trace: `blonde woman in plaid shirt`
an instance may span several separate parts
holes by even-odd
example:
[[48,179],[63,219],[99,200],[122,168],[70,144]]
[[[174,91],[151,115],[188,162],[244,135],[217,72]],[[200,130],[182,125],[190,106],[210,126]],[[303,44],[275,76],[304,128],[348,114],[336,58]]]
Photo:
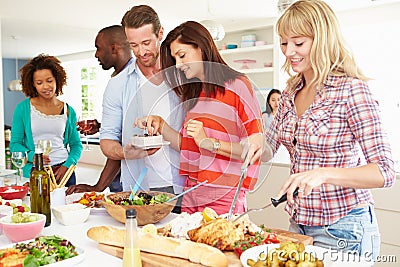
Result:
[[[290,76],[282,96],[278,111],[266,135],[266,139],[275,153],[281,144],[288,149],[291,159],[291,174],[277,195],[289,194],[286,209],[291,218],[290,230],[312,236],[316,245],[337,250],[350,251],[374,260],[379,254],[380,240],[379,231],[373,206],[374,202],[369,188],[391,187],[395,180],[394,166],[387,137],[383,129],[377,103],[372,96],[367,84],[367,79],[357,66],[351,54],[345,47],[335,14],[327,4],[318,0],[306,0],[293,3],[277,21],[277,30],[280,37],[281,49],[286,58],[284,68]],[[268,160],[262,153],[262,149],[253,146],[244,148],[247,159],[253,162],[261,155],[263,161]],[[291,197],[296,188],[300,188],[298,197]]]

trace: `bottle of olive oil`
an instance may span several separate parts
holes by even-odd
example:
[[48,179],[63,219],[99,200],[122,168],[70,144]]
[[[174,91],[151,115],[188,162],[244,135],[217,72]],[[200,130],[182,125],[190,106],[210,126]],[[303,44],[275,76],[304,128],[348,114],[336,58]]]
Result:
[[125,227],[126,231],[125,242],[123,257],[123,267],[142,267],[142,263],[141,259],[140,250],[138,242],[137,230],[136,211],[135,209],[126,209],[126,218]]
[[40,213],[46,215],[46,221],[45,226],[49,226],[51,223],[50,195],[50,179],[48,173],[44,170],[43,163],[43,152],[40,148],[36,148],[34,158],[34,166],[32,169],[30,177],[30,198],[31,212]]

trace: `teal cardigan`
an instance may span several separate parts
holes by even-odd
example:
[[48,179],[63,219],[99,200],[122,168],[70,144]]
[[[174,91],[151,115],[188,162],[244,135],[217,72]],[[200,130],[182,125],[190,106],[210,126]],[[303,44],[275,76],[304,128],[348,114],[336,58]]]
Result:
[[[28,162],[23,169],[24,177],[29,177],[31,171],[35,148],[31,128],[31,119],[30,98],[27,98],[19,103],[16,107],[14,111],[11,132],[10,151],[28,151]],[[68,117],[64,134],[64,146],[68,149],[69,145],[69,154],[67,159],[63,166],[69,168],[72,164],[76,165],[82,153],[82,145],[79,133],[76,127],[77,118],[75,112],[71,106],[67,104],[68,110]],[[47,126],[51,128],[51,125]]]

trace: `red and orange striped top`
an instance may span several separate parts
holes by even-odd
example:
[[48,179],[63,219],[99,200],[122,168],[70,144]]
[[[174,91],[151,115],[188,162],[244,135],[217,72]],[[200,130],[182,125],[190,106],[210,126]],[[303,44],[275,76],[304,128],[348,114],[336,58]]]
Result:
[[[225,94],[218,93],[212,97],[206,97],[204,91],[200,95],[198,101],[194,107],[187,114],[184,123],[191,119],[195,119],[203,122],[203,126],[206,133],[209,138],[214,138],[223,141],[236,143],[249,136],[255,133],[262,133],[261,109],[250,81],[246,77],[241,77],[228,84],[225,82]],[[241,173],[242,160],[235,159],[217,154],[208,150],[199,148],[192,137],[187,136],[185,129],[182,127],[181,131],[182,135],[180,167],[180,174],[185,175],[200,182],[208,180],[208,184],[216,186],[237,187]],[[258,177],[259,169],[259,164],[257,163],[249,167],[246,178],[243,183],[243,189],[253,189]]]

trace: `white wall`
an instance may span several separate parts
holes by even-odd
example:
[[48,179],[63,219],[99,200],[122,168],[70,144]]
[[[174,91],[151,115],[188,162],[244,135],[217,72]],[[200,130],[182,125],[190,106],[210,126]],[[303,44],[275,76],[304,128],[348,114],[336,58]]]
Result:
[[346,40],[352,50],[359,65],[366,75],[373,79],[369,83],[372,92],[379,102],[384,124],[390,139],[394,158],[398,161],[400,160],[400,127],[398,121],[400,114],[399,68],[400,57],[399,48],[400,24],[400,2],[371,9],[367,9],[349,12],[339,13],[338,16]]

